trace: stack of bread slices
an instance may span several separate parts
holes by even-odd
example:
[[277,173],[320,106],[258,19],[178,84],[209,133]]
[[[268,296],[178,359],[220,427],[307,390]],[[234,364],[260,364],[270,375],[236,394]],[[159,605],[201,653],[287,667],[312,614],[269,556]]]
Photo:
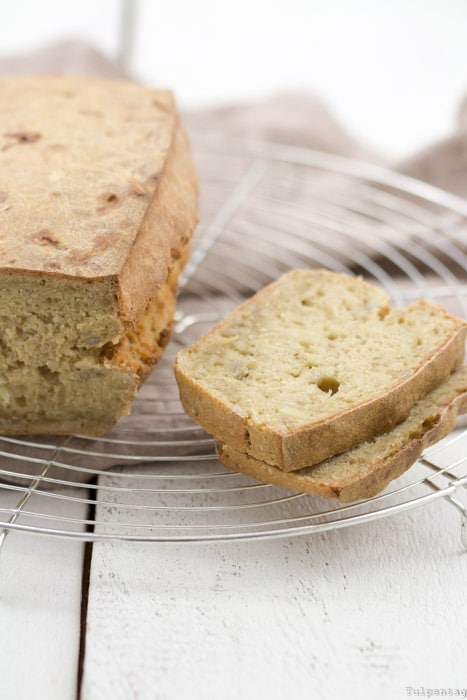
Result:
[[178,353],[174,369],[185,412],[214,437],[220,461],[229,468],[270,483],[347,502],[374,496],[415,462],[426,447],[445,436],[455,426],[458,415],[467,411],[467,368],[463,366],[467,324],[436,305],[421,299],[403,309],[391,308],[386,292],[362,279],[324,270],[291,270],[240,306],[190,347]]

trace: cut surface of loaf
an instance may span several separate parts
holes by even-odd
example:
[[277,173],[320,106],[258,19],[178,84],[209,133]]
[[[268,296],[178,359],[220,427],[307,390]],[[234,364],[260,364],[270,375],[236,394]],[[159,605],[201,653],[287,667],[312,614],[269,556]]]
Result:
[[319,462],[388,430],[405,418],[418,399],[443,382],[464,360],[466,324],[437,306],[421,300],[404,309],[390,309],[387,294],[361,279],[323,270],[292,270],[261,291],[229,315],[190,347],[178,353],[175,368],[182,403],[186,412],[217,440],[285,471],[296,470]]
[[315,466],[288,473],[223,444],[217,446],[218,455],[221,462],[230,469],[248,474],[263,482],[339,500],[344,503],[372,497],[379,493],[392,481],[413,465],[425,448],[443,438],[454,428],[458,415],[467,412],[467,368],[463,367],[455,372],[440,386],[430,392],[413,407],[407,419],[388,432],[345,452],[326,460]]
[[188,143],[171,93],[126,82],[90,78],[45,76],[0,78],[1,101],[0,108],[0,433],[74,433],[103,434],[129,409],[138,386],[160,357],[170,337],[178,278],[188,254],[189,241],[197,221],[197,179]]

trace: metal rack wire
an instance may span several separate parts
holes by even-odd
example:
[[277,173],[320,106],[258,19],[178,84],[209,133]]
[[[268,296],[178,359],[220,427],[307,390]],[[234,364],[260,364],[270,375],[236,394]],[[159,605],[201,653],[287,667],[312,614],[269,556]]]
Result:
[[24,532],[92,541],[109,539],[166,542],[183,542],[266,538],[315,533],[365,522],[445,499],[460,512],[463,541],[467,548],[467,511],[463,501],[467,484],[467,429],[461,425],[447,438],[425,452],[420,461],[376,498],[346,505],[256,482],[251,478],[225,470],[216,459],[212,439],[183,414],[172,370],[175,354],[236,305],[289,268],[319,266],[364,276],[386,288],[395,304],[402,305],[421,295],[439,303],[458,315],[467,317],[467,203],[439,190],[380,168],[315,152],[280,146],[207,140],[195,142],[195,155],[202,180],[201,224],[196,232],[192,256],[181,281],[174,338],[164,357],[138,395],[132,415],[122,420],[105,438],[93,439],[82,436],[30,438],[0,437],[0,546],[8,532]]

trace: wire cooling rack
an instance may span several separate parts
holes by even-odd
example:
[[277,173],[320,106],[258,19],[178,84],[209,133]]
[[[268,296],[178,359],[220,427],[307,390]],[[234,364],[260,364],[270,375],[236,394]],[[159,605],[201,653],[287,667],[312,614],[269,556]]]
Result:
[[99,439],[78,436],[31,438],[0,437],[0,544],[11,531],[88,540],[199,541],[262,538],[314,533],[373,520],[444,498],[460,512],[463,541],[467,547],[465,492],[467,484],[467,429],[461,423],[451,435],[425,452],[414,466],[376,498],[345,505],[318,497],[261,484],[246,476],[228,471],[217,461],[212,440],[182,412],[172,370],[176,352],[193,341],[236,305],[291,267],[323,267],[351,274],[359,274],[385,288],[396,305],[403,305],[421,296],[441,304],[459,316],[467,317],[467,202],[434,188],[380,168],[324,154],[289,147],[210,140],[193,144],[201,181],[201,224],[196,231],[191,259],[181,280],[174,336],[166,354],[138,395],[132,415],[122,420],[106,437]]

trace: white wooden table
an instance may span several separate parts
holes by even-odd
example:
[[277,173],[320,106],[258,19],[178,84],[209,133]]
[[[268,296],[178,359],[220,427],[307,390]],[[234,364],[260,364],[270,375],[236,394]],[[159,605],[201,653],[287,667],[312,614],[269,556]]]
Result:
[[[443,689],[461,697],[467,695],[467,551],[461,545],[459,513],[447,501],[439,500],[429,505],[369,523],[315,535],[260,541],[197,544],[101,542],[86,545],[78,541],[11,532],[5,540],[0,559],[0,696],[2,700],[149,700],[189,698],[278,699],[404,698]],[[4,493],[0,507],[9,499]],[[64,507],[53,502],[50,508]]]

